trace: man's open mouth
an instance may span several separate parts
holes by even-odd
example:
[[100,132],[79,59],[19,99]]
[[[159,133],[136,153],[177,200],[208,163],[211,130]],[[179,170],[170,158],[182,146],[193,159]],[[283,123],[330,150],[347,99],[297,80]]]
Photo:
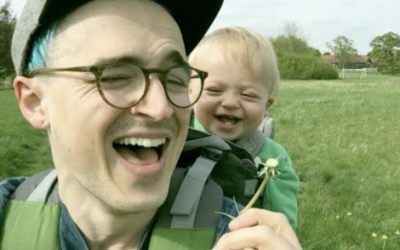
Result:
[[129,138],[124,138],[118,139],[113,142],[113,146],[120,156],[131,163],[136,164],[151,164],[157,162],[160,158],[162,154],[164,146],[166,142],[166,138],[160,138],[156,139],[131,137]]

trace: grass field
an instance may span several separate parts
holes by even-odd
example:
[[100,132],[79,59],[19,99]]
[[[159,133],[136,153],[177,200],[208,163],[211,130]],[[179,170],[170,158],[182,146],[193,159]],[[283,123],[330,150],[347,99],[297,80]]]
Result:
[[[276,121],[276,140],[283,144],[290,154],[302,183],[299,199],[299,227],[297,232],[305,249],[354,250],[400,249],[400,233],[396,234],[400,229],[400,114],[400,77],[370,76],[366,79],[351,78],[343,80],[327,81],[286,81],[277,99],[276,105],[271,112]],[[382,239],[383,234],[387,236],[387,240]],[[376,238],[372,237],[373,232],[377,234]]]
[[13,90],[9,88],[8,89],[0,91],[0,180],[12,176],[28,176],[41,170],[52,166],[48,144],[45,132],[37,131],[30,126],[24,119],[20,113],[19,109]]
[[[284,81],[276,102],[271,111],[276,123],[276,140],[285,146],[291,156],[296,170],[302,182],[299,198],[299,226],[297,232],[305,250],[400,250],[400,244],[400,114],[400,77],[378,76],[370,76],[366,79],[359,79],[355,76],[344,80],[324,81]],[[0,180],[6,176],[27,175],[51,165],[46,136],[43,132],[34,131],[20,116],[13,94],[10,90],[0,91]],[[388,239],[383,239],[384,234]]]

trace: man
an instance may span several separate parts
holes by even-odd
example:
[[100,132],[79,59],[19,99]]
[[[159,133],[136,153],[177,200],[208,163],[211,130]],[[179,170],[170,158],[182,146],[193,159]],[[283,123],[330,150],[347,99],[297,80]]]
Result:
[[[219,9],[221,3],[217,1],[163,1],[159,2],[132,0],[69,1],[63,4],[54,0],[28,0],[15,31],[13,43],[13,58],[17,73],[14,83],[15,90],[22,114],[33,127],[47,131],[51,147],[57,178],[58,187],[53,189],[61,205],[53,209],[49,206],[34,210],[29,202],[13,202],[9,200],[17,187],[26,183],[25,179],[13,179],[3,182],[0,188],[0,224],[2,228],[0,248],[5,249],[31,237],[33,242],[41,240],[46,232],[45,246],[49,249],[147,249],[152,237],[158,210],[167,197],[169,184],[187,135],[191,103],[187,91],[190,77],[196,77],[203,81],[207,74],[199,70],[190,68],[186,61],[186,53],[190,52],[207,30]],[[230,226],[232,232],[224,235],[215,245],[215,249],[300,249],[297,239],[286,220],[280,215],[256,210],[252,210],[233,221]],[[26,234],[17,235],[26,228],[15,225],[22,222],[38,228],[34,235]],[[57,223],[47,223],[56,219]]]

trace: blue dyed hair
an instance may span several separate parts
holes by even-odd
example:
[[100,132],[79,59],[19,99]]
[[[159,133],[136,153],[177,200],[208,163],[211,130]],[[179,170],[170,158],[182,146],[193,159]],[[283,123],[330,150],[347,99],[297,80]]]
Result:
[[42,69],[46,68],[46,64],[47,54],[50,42],[54,39],[54,35],[58,26],[58,22],[55,22],[55,23],[49,26],[45,31],[38,35],[38,36],[33,43],[31,54],[28,61],[27,71],[28,73],[34,69]]

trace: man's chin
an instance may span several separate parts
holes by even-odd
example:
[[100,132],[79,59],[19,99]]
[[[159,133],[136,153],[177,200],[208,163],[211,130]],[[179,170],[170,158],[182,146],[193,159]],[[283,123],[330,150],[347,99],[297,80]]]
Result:
[[103,203],[107,207],[108,207],[112,214],[121,215],[125,215],[135,213],[145,213],[155,211],[157,211],[165,201],[166,197],[162,196],[153,197],[150,195],[146,195],[142,197],[131,198],[131,202],[128,202],[127,199],[119,199],[109,200]]

